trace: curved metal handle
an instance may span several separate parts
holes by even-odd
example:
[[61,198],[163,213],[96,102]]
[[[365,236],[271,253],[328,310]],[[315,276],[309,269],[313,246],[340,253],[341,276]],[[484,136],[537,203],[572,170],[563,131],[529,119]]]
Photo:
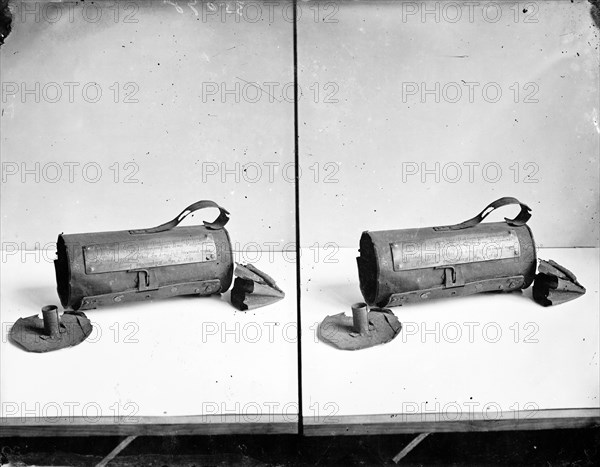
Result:
[[156,233],[170,230],[175,227],[186,217],[193,212],[207,208],[217,208],[220,212],[218,218],[211,223],[203,221],[204,225],[209,229],[214,230],[218,230],[224,227],[229,220],[229,212],[212,201],[208,200],[201,200],[187,207],[177,216],[173,220],[152,228],[132,230],[129,231],[130,234],[143,234]]
[[521,209],[520,213],[513,219],[505,218],[505,221],[512,226],[520,226],[525,224],[531,218],[531,210],[527,205],[512,197],[503,197],[491,203],[476,216],[459,224],[444,226],[434,227],[434,230],[438,231],[455,230],[460,230],[472,227],[478,224],[494,210],[500,207],[507,205],[516,204],[520,205]]

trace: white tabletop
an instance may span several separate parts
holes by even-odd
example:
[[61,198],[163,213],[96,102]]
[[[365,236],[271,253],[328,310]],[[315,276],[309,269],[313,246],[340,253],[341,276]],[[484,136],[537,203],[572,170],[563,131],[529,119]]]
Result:
[[391,308],[403,325],[401,333],[391,343],[358,351],[341,351],[316,339],[316,328],[325,316],[344,312],[351,315],[350,304],[363,300],[359,287],[355,256],[357,249],[343,248],[335,252],[303,250],[301,271],[303,403],[306,432],[310,433],[311,426],[326,425],[336,433],[335,424],[362,423],[371,420],[391,422],[428,421],[434,422],[504,420],[512,417],[537,418],[549,409],[593,409],[590,413],[599,416],[599,346],[598,249],[541,249],[538,256],[543,259],[552,259],[572,270],[588,292],[576,300],[553,307],[542,307],[531,299],[531,290],[506,294],[483,294]]
[[[340,351],[316,340],[316,327],[325,316],[350,311],[350,304],[361,300],[354,260],[354,248],[335,251],[302,250],[302,312],[303,418],[306,433],[348,431],[348,423],[359,428],[368,421],[382,424],[375,432],[389,432],[390,423],[398,430],[420,421],[423,431],[432,430],[431,424],[448,429],[469,429],[449,422],[506,422],[509,429],[518,417],[522,427],[538,427],[542,419],[572,419],[599,415],[598,335],[598,249],[540,250],[539,257],[555,260],[573,270],[588,291],[581,299],[546,309],[531,301],[530,292],[471,296],[392,309],[404,326],[399,336],[389,344],[355,352]],[[81,346],[46,354],[29,354],[8,341],[7,332],[17,317],[33,315],[43,304],[56,303],[52,264],[38,257],[6,254],[2,266],[2,342],[0,347],[2,416],[4,428],[56,427],[63,430],[117,423],[120,432],[137,432],[142,428],[182,432],[241,432],[245,426],[260,424],[263,432],[295,431],[297,420],[297,380],[294,265],[286,255],[262,256],[254,263],[274,277],[286,292],[286,299],[266,308],[244,313],[235,311],[223,298],[186,297],[86,312],[96,329]]]
[[9,328],[18,318],[34,315],[46,304],[58,304],[51,253],[31,252],[24,256],[20,253],[5,254],[2,263],[1,311],[2,335],[0,350],[2,421],[4,425],[124,424],[153,423],[204,423],[244,425],[260,423],[268,425],[281,424],[283,431],[297,432],[298,413],[295,264],[280,253],[254,255],[254,264],[273,277],[286,293],[285,299],[266,307],[240,313],[228,303],[229,295],[206,297],[177,297],[148,303],[130,304],[85,312],[95,328],[89,338],[78,346],[44,354],[27,353],[8,339]]

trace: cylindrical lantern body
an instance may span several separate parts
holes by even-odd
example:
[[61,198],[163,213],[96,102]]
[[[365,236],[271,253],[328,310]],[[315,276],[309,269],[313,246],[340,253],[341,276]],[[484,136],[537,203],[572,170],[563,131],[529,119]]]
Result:
[[[231,244],[228,233],[222,226],[226,221],[198,226],[174,227],[185,215],[181,215],[169,223],[150,229],[59,235],[57,243],[57,258],[55,262],[58,295],[64,308],[87,310],[125,302],[150,300],[180,295],[209,295],[226,291],[230,286],[233,275],[233,262]],[[194,204],[208,203],[194,209],[187,208],[188,213],[203,207],[214,207],[212,202],[205,201]]]
[[[525,223],[529,216],[520,216],[516,219],[500,222],[480,224],[472,219],[456,226],[449,226],[366,232],[362,234],[360,241],[360,255],[357,259],[361,292],[370,306],[393,306],[422,301],[433,298],[459,296],[488,291],[509,291],[527,288],[534,279],[536,267],[536,256],[534,240],[530,229]],[[499,205],[514,203],[498,203],[511,197],[496,201]]]

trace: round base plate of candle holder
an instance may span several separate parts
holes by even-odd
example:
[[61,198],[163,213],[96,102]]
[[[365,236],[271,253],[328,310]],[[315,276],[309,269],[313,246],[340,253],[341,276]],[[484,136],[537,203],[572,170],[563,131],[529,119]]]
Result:
[[367,305],[363,303],[352,304],[353,317],[348,316],[343,313],[326,317],[318,327],[318,336],[320,340],[342,350],[358,350],[386,343],[392,340],[400,333],[402,326],[395,315],[389,309],[381,308],[369,310]]
[[92,324],[83,312],[67,311],[60,317],[56,306],[50,305],[42,308],[43,319],[36,315],[18,319],[12,327],[10,333],[11,339],[29,352],[41,353],[77,345],[85,340],[90,334],[92,330]]

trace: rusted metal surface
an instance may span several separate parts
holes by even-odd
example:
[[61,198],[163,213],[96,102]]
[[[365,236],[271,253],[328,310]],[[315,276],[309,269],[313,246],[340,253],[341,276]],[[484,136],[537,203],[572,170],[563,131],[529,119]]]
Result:
[[[61,234],[58,238],[55,266],[58,290],[62,305],[68,309],[89,309],[135,301],[144,301],[181,295],[209,295],[227,291],[231,284],[233,273],[233,262],[230,239],[224,226],[228,220],[228,212],[211,201],[200,201],[188,207],[173,220],[154,228],[78,234]],[[214,206],[220,210],[219,218],[214,222],[199,226],[176,227],[190,212]]]
[[317,334],[320,340],[332,346],[342,350],[358,350],[384,344],[391,341],[400,333],[402,326],[395,315],[388,309],[369,309],[365,303],[352,304],[352,316],[348,316],[343,313],[326,317],[319,326]]
[[138,239],[129,242],[96,244],[85,246],[83,252],[86,274],[122,271],[171,265],[199,263],[216,260],[216,245],[212,234],[208,233],[201,237],[194,233],[188,237]]
[[405,240],[391,245],[392,250],[393,266],[395,271],[414,269],[419,269],[450,265],[471,263],[496,259],[508,259],[520,256],[520,245],[516,233],[511,228],[497,232],[469,232],[462,234],[446,235],[442,242],[438,232],[421,231],[418,236],[409,241]]
[[540,260],[537,277],[536,275],[533,288],[533,297],[535,301],[544,306],[548,306],[560,304],[577,298],[585,294],[587,290],[577,280],[576,276],[568,269],[551,260],[548,261]]
[[83,312],[66,312],[60,317],[57,306],[50,305],[42,308],[42,320],[36,315],[18,319],[12,327],[10,333],[10,338],[24,349],[30,352],[41,353],[52,351],[76,345],[84,341],[90,334],[92,330],[92,324]]
[[[532,234],[526,223],[530,216],[528,207],[513,198],[502,198],[487,206],[479,215],[460,224],[446,226],[370,232],[363,232],[360,242],[360,255],[357,259],[361,290],[366,302],[373,306],[395,306],[437,298],[469,295],[474,293],[494,291],[510,291],[527,288],[534,280],[536,265],[536,252]],[[508,204],[521,204],[521,211],[515,219],[507,219],[503,222],[480,223],[492,210]]]
[[242,311],[253,309],[268,305],[278,301],[284,298],[285,294],[277,285],[274,279],[251,264],[243,265],[237,264],[235,271],[236,278],[231,294],[231,302],[234,307]]

